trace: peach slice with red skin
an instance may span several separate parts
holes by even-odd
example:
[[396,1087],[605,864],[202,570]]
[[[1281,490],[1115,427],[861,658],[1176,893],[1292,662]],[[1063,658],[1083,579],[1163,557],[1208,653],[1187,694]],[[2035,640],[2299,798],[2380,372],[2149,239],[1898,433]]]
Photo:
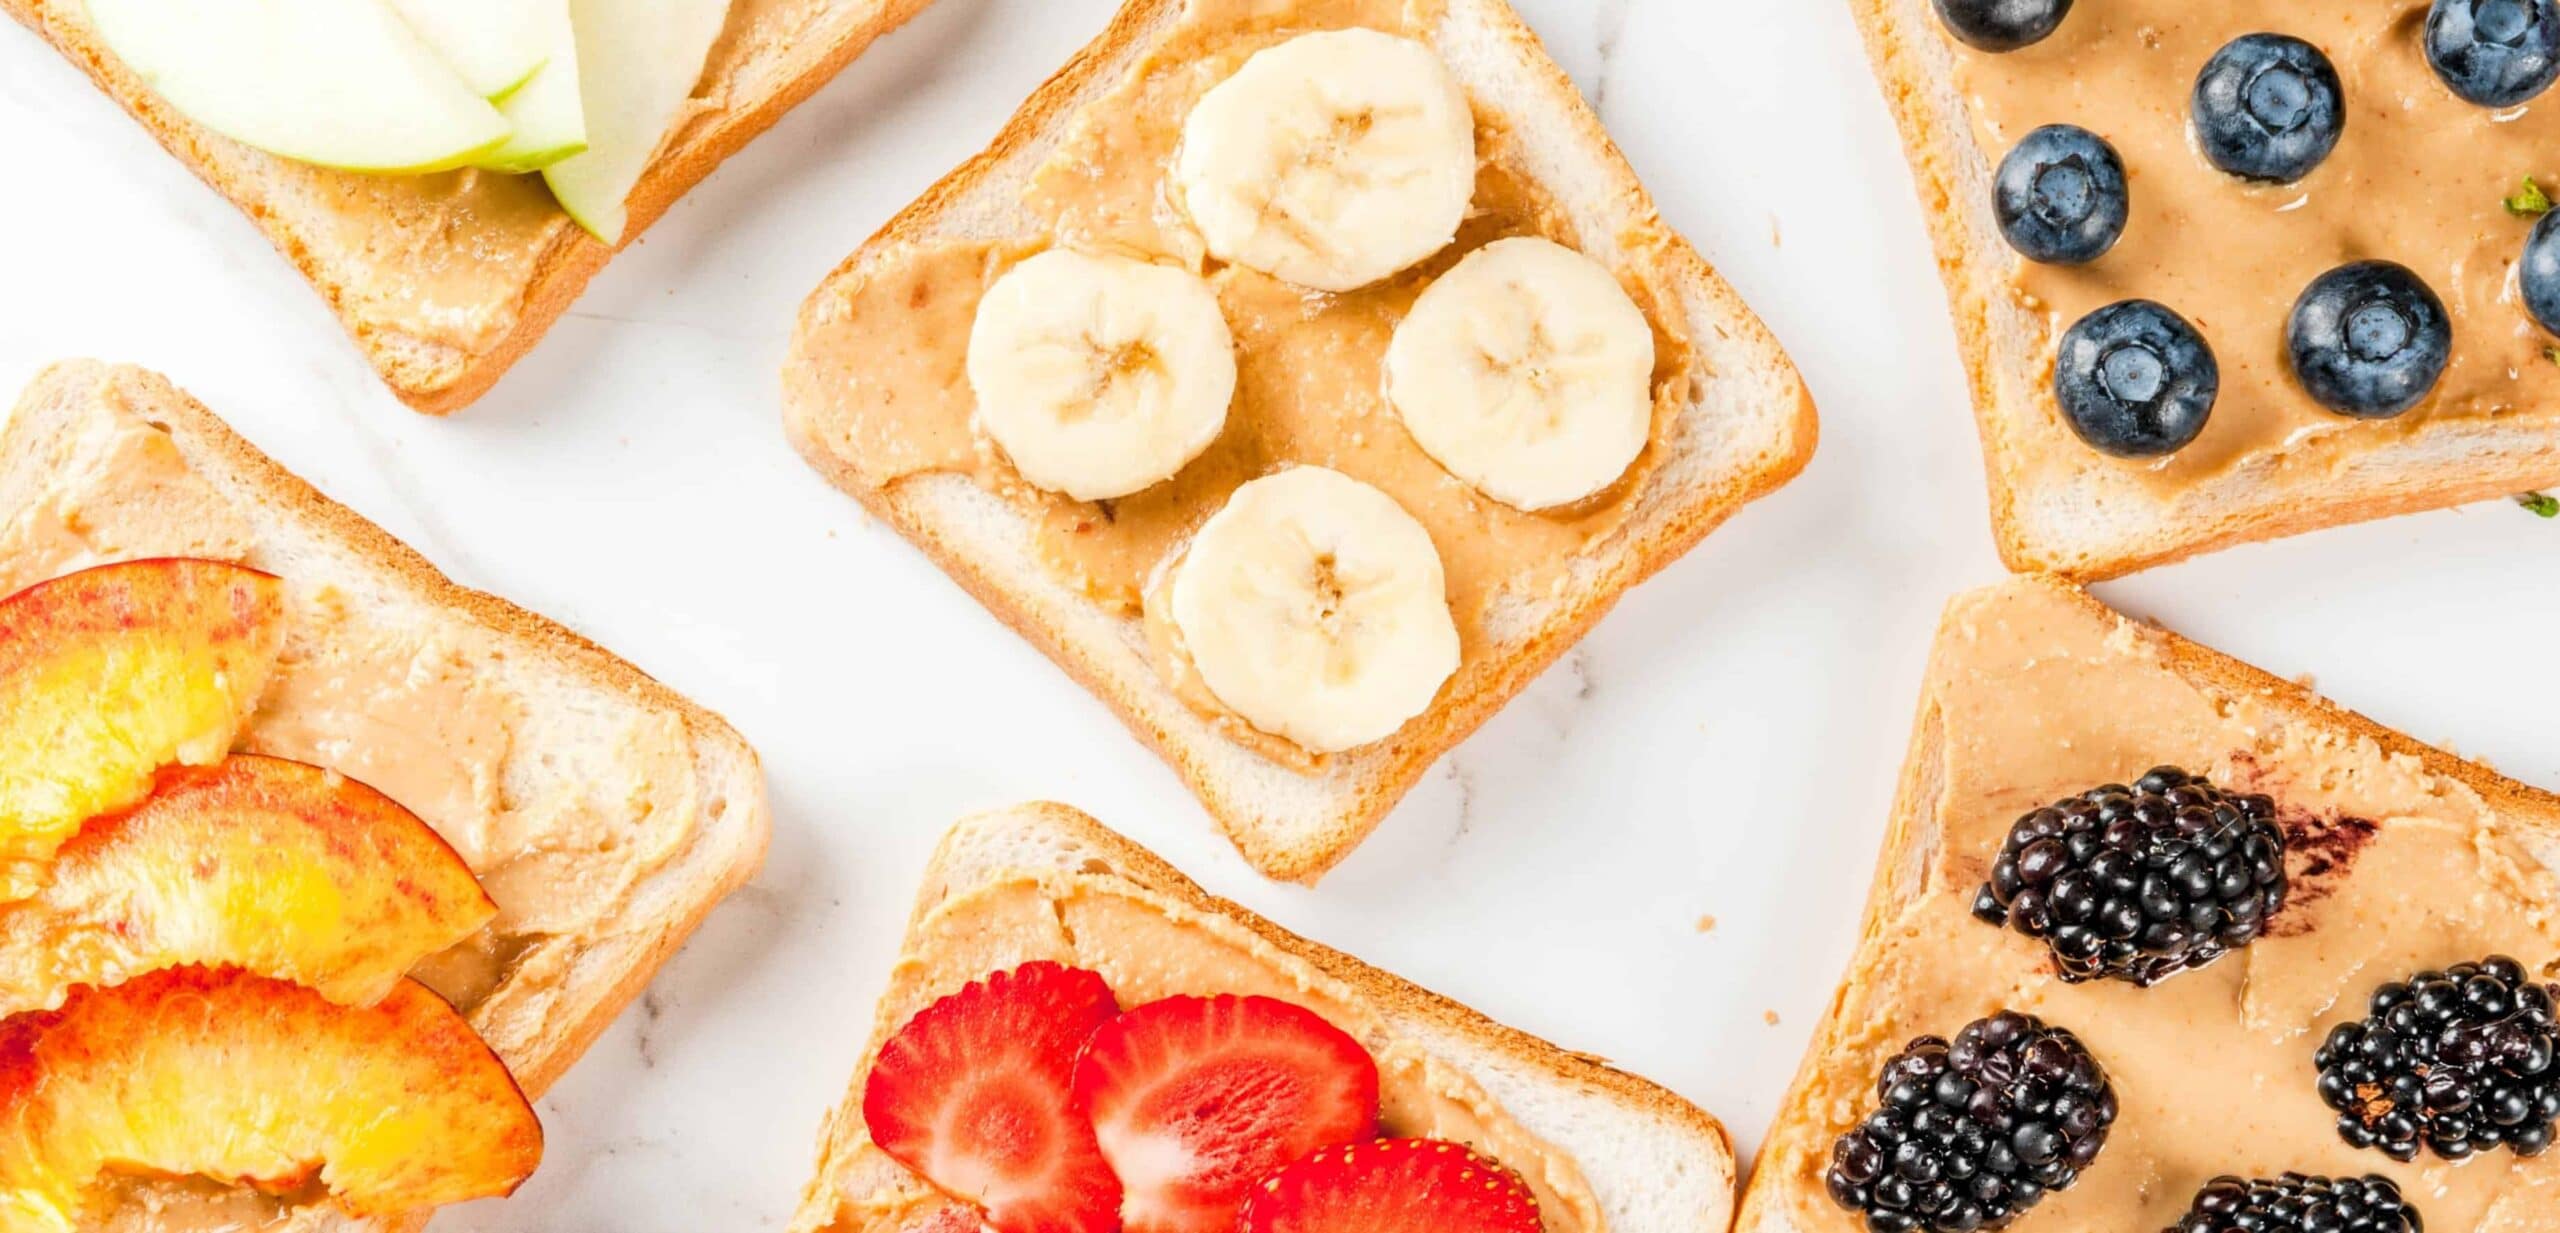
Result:
[[286,1194],[319,1183],[337,1205],[362,1218],[511,1193],[538,1165],[543,1141],[535,1114],[505,1067],[457,1012],[425,987],[404,980],[374,1007],[347,1007],[305,988],[234,970],[178,967],[107,989],[81,987],[58,1009],[0,1021],[0,1231],[66,1233],[79,1227],[92,1189],[121,1177],[199,1178]]
[[133,810],[92,820],[57,852],[47,884],[32,898],[0,905],[0,1016],[58,1007],[73,985],[115,985],[152,970],[191,964],[225,965],[308,986],[337,1002],[366,1006],[384,997],[415,964],[472,936],[497,913],[464,861],[426,824],[378,791],[325,770],[276,758],[240,755],[210,767],[178,767],[162,772],[151,795]]
[[42,886],[46,862],[89,818],[132,806],[147,793],[158,770],[175,763],[205,765],[224,757],[271,674],[285,639],[284,595],[279,579],[235,565],[203,560],[151,559],[99,567],[38,584],[0,601],[0,901],[23,898]]

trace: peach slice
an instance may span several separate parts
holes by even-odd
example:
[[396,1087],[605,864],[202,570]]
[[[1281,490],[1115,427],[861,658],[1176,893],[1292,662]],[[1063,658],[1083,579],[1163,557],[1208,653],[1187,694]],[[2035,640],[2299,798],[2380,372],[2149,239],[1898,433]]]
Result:
[[207,764],[222,758],[264,687],[285,640],[284,599],[280,580],[239,566],[201,560],[155,559],[99,567],[36,585],[0,601],[0,901],[27,897],[43,884],[45,862],[89,817],[132,806],[146,794],[157,771],[172,763]]
[[115,985],[152,970],[191,964],[226,965],[311,987],[334,1001],[364,1006],[379,1000],[417,963],[474,935],[497,911],[461,858],[428,826],[382,793],[326,770],[270,757],[240,755],[208,768],[181,767],[162,772],[150,797],[130,812],[94,819],[58,850],[48,883],[32,898],[0,905],[0,1016],[58,1007],[72,985]]
[[340,1207],[358,1216],[386,1215],[509,1193],[535,1169],[543,1146],[537,1118],[505,1067],[455,1010],[422,986],[406,981],[369,1009],[346,1007],[301,987],[234,970],[179,967],[108,989],[81,987],[59,1009],[0,1021],[0,1230],[74,1230],[90,1191],[121,1177],[196,1178],[287,1194],[320,1184]]

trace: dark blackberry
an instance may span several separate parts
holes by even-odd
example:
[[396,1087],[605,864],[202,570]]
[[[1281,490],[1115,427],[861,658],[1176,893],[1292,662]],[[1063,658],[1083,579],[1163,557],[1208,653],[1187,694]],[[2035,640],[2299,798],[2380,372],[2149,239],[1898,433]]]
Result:
[[2285,839],[2268,796],[2232,794],[2174,766],[2151,770],[2132,786],[2109,784],[2025,814],[2014,824],[1973,907],[1976,917],[2046,941],[2064,980],[2076,983],[2106,976],[2145,986],[2205,964],[2256,939],[2286,900]]
[[2165,1233],[2423,1233],[2423,1221],[2392,1181],[2379,1175],[2341,1179],[2287,1173],[2274,1180],[2220,1176],[2200,1189],[2187,1213]]
[[1969,1024],[1951,1042],[1931,1035],[1916,1039],[1882,1068],[1877,1084],[1881,1107],[1836,1141],[1825,1184],[1840,1206],[1863,1212],[1870,1233],[1961,1233],[2002,1227],[2051,1191],[2068,1189],[2097,1157],[2117,1113],[2117,1101],[2101,1067],[2073,1034],[2021,1013],[2005,1011]]
[[2315,1054],[2320,1096],[2339,1113],[2337,1131],[2351,1146],[2376,1148],[2397,1161],[2413,1160],[2423,1148],[2452,1161],[2503,1145],[2528,1158],[2550,1149],[2560,1117],[2560,1027],[2555,1027],[2555,988],[2533,982],[2517,961],[2500,956],[2383,985],[2371,997],[2368,1017],[2336,1026]]

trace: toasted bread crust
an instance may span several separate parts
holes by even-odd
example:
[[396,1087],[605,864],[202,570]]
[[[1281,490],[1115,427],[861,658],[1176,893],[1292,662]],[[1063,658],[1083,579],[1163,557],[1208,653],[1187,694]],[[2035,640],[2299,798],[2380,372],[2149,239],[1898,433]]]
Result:
[[[0,458],[18,453],[42,430],[47,408],[96,397],[136,407],[178,441],[191,466],[217,473],[225,494],[255,501],[265,515],[298,523],[362,557],[377,574],[460,621],[480,628],[510,644],[510,655],[547,664],[577,682],[677,717],[696,756],[735,769],[723,790],[737,825],[710,877],[687,887],[676,912],[655,920],[628,922],[616,939],[636,939],[635,960],[614,975],[584,1010],[511,1062],[511,1071],[528,1095],[536,1097],[550,1087],[642,990],[721,900],[748,881],[760,866],[770,839],[771,819],[756,753],[725,721],[571,630],[491,595],[454,584],[414,550],[281,467],[211,412],[155,372],[91,361],[70,361],[50,366],[34,380],[0,432]],[[405,1230],[424,1226],[428,1212],[369,1223],[317,1209],[296,1215],[296,1227]]]
[[1258,802],[1215,763],[1246,747],[1200,722],[1150,668],[1134,673],[1048,614],[1018,580],[955,543],[913,481],[875,487],[829,441],[826,405],[798,359],[835,288],[925,241],[945,213],[1008,162],[1035,150],[1069,126],[1088,91],[1141,54],[1152,34],[1181,11],[1185,0],[1130,0],[1107,29],[1034,93],[993,141],[896,216],[822,282],[803,308],[786,384],[785,423],[792,444],[810,465],[917,546],[976,599],[1113,709],[1127,727],[1171,764],[1250,863],[1270,878],[1311,884],[1357,848],[1424,774],[1579,640],[1627,591],[1679,558],[1735,512],[1800,474],[1817,446],[1818,426],[1811,395],[1766,327],[1688,242],[1663,223],[1637,178],[1570,80],[1503,0],[1477,0],[1518,62],[1534,73],[1540,94],[1569,101],[1575,141],[1605,156],[1609,195],[1623,207],[1667,283],[1703,297],[1691,315],[1769,359],[1765,379],[1792,400],[1783,434],[1712,488],[1681,494],[1672,513],[1613,546],[1601,575],[1518,643],[1465,663],[1431,708],[1384,741],[1337,757],[1322,775],[1341,784],[1350,801],[1304,838],[1275,837],[1257,824]]
[[1900,132],[1948,298],[1986,460],[1993,529],[2001,559],[2015,572],[2047,572],[2078,581],[2100,581],[2233,546],[2359,522],[2489,500],[2560,484],[2560,432],[2522,433],[2444,424],[2417,438],[2471,444],[2478,452],[2446,462],[2408,444],[2375,454],[2386,464],[2380,472],[2359,471],[2311,490],[2271,484],[2233,507],[2202,511],[2162,510],[2148,493],[2106,491],[2139,517],[2139,524],[2102,542],[2079,540],[2045,527],[2023,509],[2039,495],[2075,485],[2073,474],[2026,449],[2012,426],[2029,416],[2048,415],[2049,397],[2032,397],[2020,406],[2001,398],[2004,381],[2035,392],[2045,389],[2045,373],[2005,371],[2004,366],[2045,364],[2050,355],[2004,355],[1996,313],[2015,254],[1985,242],[1988,195],[1965,191],[1990,156],[1977,147],[1961,106],[1932,51],[1940,35],[1913,16],[1925,7],[1916,0],[1849,0],[1884,96]]
[[[1209,894],[1158,856],[1069,805],[1035,802],[961,821],[946,836],[927,865],[909,921],[910,938],[939,903],[971,889],[951,866],[959,838],[972,827],[1008,826],[1046,830],[1098,855],[1110,875],[1196,911],[1229,919],[1286,954],[1353,988],[1362,999],[1392,1015],[1428,1022],[1459,1036],[1491,1057],[1597,1093],[1681,1127],[1720,1147],[1722,1158],[1713,1162],[1729,1192],[1736,1174],[1729,1133],[1715,1117],[1666,1089],[1610,1067],[1603,1059],[1565,1049],[1491,1019],[1466,1006],[1289,931],[1232,902]],[[821,1146],[819,1168],[792,1227],[801,1230],[823,1227],[844,1197],[833,1190],[834,1162],[869,1141],[860,1110],[865,1077],[880,1047],[901,1025],[883,1005],[845,1100],[829,1116]],[[1723,1228],[1730,1209],[1699,1213],[1698,1229]],[[1570,1153],[1572,1144],[1555,1144]]]
[[[2209,691],[2225,696],[2254,698],[2299,714],[2304,721],[2373,743],[2388,756],[2416,759],[2429,774],[2460,782],[2488,802],[2503,819],[2560,833],[2560,797],[2423,743],[2289,681],[2152,624],[2120,614],[2057,575],[2035,575],[2003,584],[2045,589],[2096,621],[2139,625],[2157,638],[2152,644],[2171,671]],[[1780,1120],[1763,1143],[1795,1129],[1806,1112],[1798,1095],[1850,1055],[1861,1025],[1845,1015],[1849,994],[1888,930],[1927,890],[1927,863],[1939,829],[1930,808],[1936,798],[1945,734],[1934,689],[1925,687],[1850,966],[1813,1033],[1805,1055],[1780,1104]],[[1777,1180],[1755,1176],[1744,1197],[1736,1233],[1795,1233],[1783,1214]],[[1970,596],[1962,596],[1949,606],[1951,617]],[[1931,682],[1941,670],[1933,655]]]
[[[576,227],[565,228],[537,257],[532,278],[518,292],[520,309],[512,328],[480,352],[468,352],[403,336],[378,336],[345,310],[346,293],[272,211],[248,198],[208,153],[216,138],[168,106],[91,37],[59,17],[58,10],[74,0],[0,0],[0,8],[43,37],[112,97],[206,184],[236,204],[327,301],[396,396],[422,414],[446,415],[474,402],[535,345],[621,247],[632,244],[680,198],[724,161],[824,84],[878,38],[911,20],[931,0],[830,0],[846,12],[841,32],[771,92],[690,119],[670,147],[662,149],[628,199],[629,221],[620,245],[609,246]],[[422,349],[435,358],[419,363],[409,354]]]

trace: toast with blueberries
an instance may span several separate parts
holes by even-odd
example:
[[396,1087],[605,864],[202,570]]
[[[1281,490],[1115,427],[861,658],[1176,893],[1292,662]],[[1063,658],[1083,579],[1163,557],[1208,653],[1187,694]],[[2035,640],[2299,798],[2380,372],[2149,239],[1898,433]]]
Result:
[[1946,1233],[1995,1228],[2123,1233],[2286,1233],[2560,1229],[2560,1156],[2548,1153],[2560,1118],[2560,1036],[2553,1001],[2560,960],[2560,799],[2418,743],[2263,672],[2115,612],[2051,577],[2022,577],[1954,600],[1941,625],[1857,950],[1763,1146],[1738,1225],[1741,1233]]
[[1664,221],[1584,100],[1504,0],[1132,0],[1094,43],[1028,101],[995,142],[892,221],[823,282],[804,306],[784,379],[786,428],[800,454],[1099,697],[1172,766],[1246,858],[1267,877],[1311,883],[1348,856],[1428,769],[1559,657],[1626,592],[1805,466],[1816,438],[1812,401],[1786,355],[1746,305]]
[[2559,182],[2560,5],[2550,0],[2302,0],[2216,7],[2173,0],[1853,0],[1852,6],[1902,134],[1939,257],[1984,446],[1996,540],[2010,566],[2096,580],[2234,545],[2384,516],[2520,495],[2560,482],[2560,229],[2543,186]]
[[862,1064],[825,1130],[817,1172],[790,1227],[794,1233],[1284,1233],[1428,1229],[1451,1233],[1688,1233],[1729,1227],[1736,1165],[1721,1124],[1674,1094],[1508,1028],[1210,896],[1155,856],[1067,806],[1032,804],[962,820],[932,856]]

